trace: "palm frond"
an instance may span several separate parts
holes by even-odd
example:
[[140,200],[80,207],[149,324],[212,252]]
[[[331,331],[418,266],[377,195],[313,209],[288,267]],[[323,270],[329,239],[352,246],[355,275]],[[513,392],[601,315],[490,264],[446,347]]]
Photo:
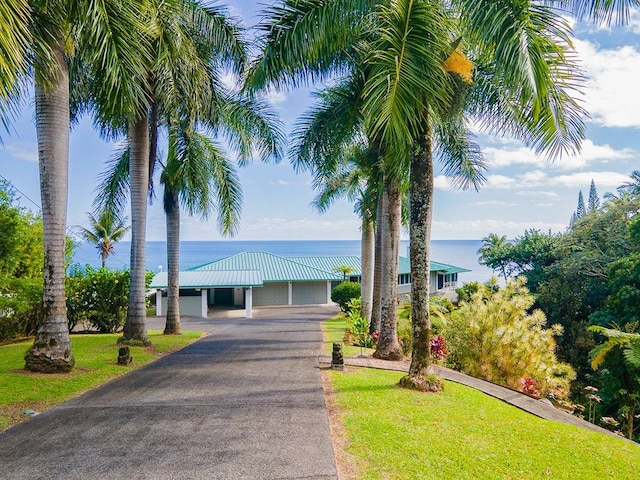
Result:
[[252,96],[237,94],[227,94],[218,91],[217,103],[211,105],[211,110],[207,115],[207,125],[214,135],[221,134],[231,146],[239,155],[239,161],[241,165],[245,165],[257,154],[262,161],[272,160],[279,162],[282,157],[285,143],[286,143],[282,125],[273,109],[266,101]]
[[361,111],[362,102],[361,95],[364,84],[364,77],[355,70],[351,75],[337,84],[316,93],[319,102],[302,115],[295,125],[292,135],[292,147],[289,152],[289,158],[296,171],[311,169],[317,171],[329,171],[333,170],[340,155],[344,148],[357,143],[364,143],[363,129],[363,119]]
[[355,55],[354,47],[376,3],[370,0],[342,0],[336,1],[314,0],[285,0],[267,8],[263,13],[263,20],[257,27],[262,34],[260,47],[261,53],[252,63],[247,76],[247,88],[259,89],[271,86],[278,88],[301,85],[314,82],[342,72],[346,65],[352,62]]
[[120,219],[129,197],[130,181],[129,171],[130,159],[130,151],[127,143],[117,150],[107,163],[107,169],[98,176],[98,185],[94,192],[96,195],[93,204],[95,211],[108,211]]
[[484,174],[487,168],[480,147],[476,142],[473,133],[465,126],[463,118],[455,118],[436,123],[434,127],[435,146],[440,161],[444,167],[444,173],[449,179],[453,186],[465,190],[472,187],[477,191],[486,181]]
[[476,71],[473,88],[470,97],[470,111],[490,132],[515,136],[529,146],[553,159],[565,154],[578,152],[585,133],[584,119],[587,114],[575,97],[579,96],[584,79],[571,43],[571,28],[558,10],[548,5],[508,0],[456,0],[469,43],[477,46]]
[[599,23],[603,23],[608,24],[615,23],[619,25],[626,24],[628,21],[631,9],[640,5],[639,0],[558,0],[547,3],[557,4],[562,8],[573,14],[579,19],[585,19]]
[[366,60],[370,71],[364,89],[364,101],[365,129],[372,139],[380,142],[388,153],[395,153],[393,161],[402,162],[407,160],[410,147],[419,134],[430,102],[436,102],[440,99],[450,97],[451,87],[442,65],[452,49],[449,42],[451,34],[450,21],[440,2],[430,1],[398,0],[389,7],[381,7],[376,17],[377,38],[373,43]]
[[28,54],[31,41],[31,34],[29,30],[30,9],[28,0],[13,0],[0,3],[0,45],[0,99],[5,99],[12,96],[16,89],[16,84],[27,71],[28,67]]

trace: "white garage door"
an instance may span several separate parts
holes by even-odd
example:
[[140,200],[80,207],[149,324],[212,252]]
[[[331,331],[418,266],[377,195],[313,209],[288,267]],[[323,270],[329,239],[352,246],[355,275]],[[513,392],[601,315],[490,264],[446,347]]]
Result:
[[292,284],[292,302],[294,305],[317,304],[327,304],[327,282],[301,282]]
[[288,283],[265,283],[263,287],[253,288],[253,305],[257,306],[280,305],[287,305],[288,301]]

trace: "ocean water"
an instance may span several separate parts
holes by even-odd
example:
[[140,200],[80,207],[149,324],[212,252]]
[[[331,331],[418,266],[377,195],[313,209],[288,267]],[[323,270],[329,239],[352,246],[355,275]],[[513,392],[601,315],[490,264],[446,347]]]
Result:
[[[283,256],[341,255],[360,255],[360,240],[280,241],[227,241],[189,241],[181,242],[180,261],[181,270],[200,265],[244,251],[261,251]],[[431,245],[431,254],[432,260],[465,268],[472,271],[459,274],[459,281],[464,282],[477,281],[484,282],[492,276],[492,270],[478,264],[477,250],[481,245],[481,240],[432,240]],[[146,262],[147,269],[156,272],[162,269],[166,270],[166,243],[161,241],[147,242]],[[123,242],[115,244],[115,253],[107,259],[107,266],[116,269],[129,268],[130,242]],[[86,243],[80,243],[74,253],[74,262],[84,265],[100,266],[100,260],[96,248]],[[401,241],[401,255],[407,255],[408,241]]]

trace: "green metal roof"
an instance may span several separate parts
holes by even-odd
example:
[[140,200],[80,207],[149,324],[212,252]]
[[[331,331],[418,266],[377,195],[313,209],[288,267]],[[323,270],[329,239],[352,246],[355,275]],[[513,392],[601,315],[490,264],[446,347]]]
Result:
[[470,272],[471,270],[460,267],[442,263],[431,261],[431,270],[433,271],[444,272],[445,274],[449,274],[466,272]]
[[220,270],[231,271],[256,270],[261,271],[263,282],[304,281],[321,281],[342,280],[342,275],[330,270],[326,270],[303,264],[287,258],[264,252],[242,252],[189,270],[191,271],[216,271]]
[[338,273],[342,279],[342,273],[336,272],[336,266],[349,266],[354,270],[349,276],[357,276],[361,275],[361,261],[359,256],[297,256],[295,257],[285,257],[288,259],[307,266],[325,271]]
[[[209,271],[183,271],[179,272],[179,282],[180,288],[208,288],[257,287],[263,285],[262,276],[259,270],[214,270]],[[152,288],[167,288],[168,282],[168,272],[159,272],[154,277],[150,286]]]

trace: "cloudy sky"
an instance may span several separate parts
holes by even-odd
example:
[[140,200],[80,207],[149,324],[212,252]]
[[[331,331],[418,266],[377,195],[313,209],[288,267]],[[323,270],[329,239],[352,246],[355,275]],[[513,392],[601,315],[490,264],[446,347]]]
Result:
[[[603,28],[591,25],[575,25],[575,45],[588,79],[582,100],[591,117],[587,125],[587,136],[580,154],[550,163],[510,138],[497,138],[478,134],[489,168],[486,185],[478,192],[453,190],[444,176],[437,176],[433,239],[479,239],[492,232],[513,237],[530,228],[558,231],[564,230],[576,206],[579,189],[586,195],[592,178],[601,196],[624,182],[631,171],[640,168],[640,87],[640,14],[635,12],[628,27]],[[340,202],[324,215],[317,214],[309,205],[314,196],[308,175],[295,173],[287,161],[277,165],[254,163],[240,171],[244,196],[242,222],[237,240],[356,239],[360,237],[358,220],[348,202]],[[115,145],[101,140],[93,130],[90,119],[84,119],[73,131],[71,135],[68,225],[86,225],[97,179]],[[40,202],[36,143],[32,100],[25,102],[21,116],[14,121],[9,135],[3,133],[0,148],[0,175],[10,181],[21,194],[23,206],[37,210]],[[296,119],[311,103],[309,89],[273,93],[270,98],[289,131]],[[213,223],[183,216],[182,240],[217,240],[222,239]],[[166,234],[160,199],[149,208],[147,240],[163,240]],[[235,0],[226,2],[232,12],[250,26],[258,21],[255,2]]]

